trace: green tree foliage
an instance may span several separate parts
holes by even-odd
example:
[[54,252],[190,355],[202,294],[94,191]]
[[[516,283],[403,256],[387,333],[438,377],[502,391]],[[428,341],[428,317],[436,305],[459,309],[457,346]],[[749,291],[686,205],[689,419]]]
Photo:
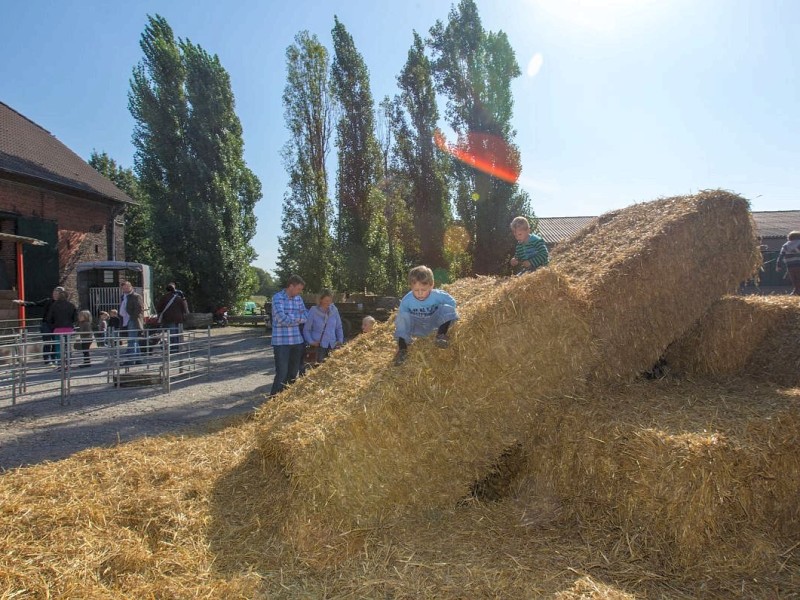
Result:
[[104,152],[100,154],[93,150],[88,162],[92,167],[110,180],[137,203],[125,207],[124,214],[124,238],[125,260],[131,262],[137,262],[150,265],[155,273],[159,272],[162,259],[158,250],[153,242],[151,233],[152,229],[150,199],[142,190],[132,169],[123,168]]
[[328,180],[326,164],[333,128],[333,110],[328,71],[329,67],[328,51],[315,37],[304,31],[296,35],[295,42],[286,51],[287,81],[283,94],[284,114],[290,137],[283,150],[283,157],[290,179],[289,187],[284,199],[282,219],[282,234],[279,240],[278,275],[284,281],[292,272],[303,276],[309,290],[318,291],[331,285],[336,260],[331,232],[333,215],[333,206],[328,194]]
[[425,52],[424,41],[415,31],[412,45],[408,53],[407,60],[397,80],[401,92],[396,98],[392,121],[396,132],[395,159],[393,165],[398,176],[406,180],[409,185],[407,204],[413,219],[417,251],[412,256],[412,262],[425,264],[433,268],[447,268],[444,252],[444,239],[445,229],[450,220],[450,208],[447,183],[447,160],[435,147],[434,140],[439,114],[436,102],[431,63]]
[[256,284],[250,295],[270,297],[280,289],[273,277],[269,272],[254,266],[250,267]]
[[133,141],[136,148],[135,167],[141,187],[151,200],[153,239],[163,256],[163,267],[169,279],[176,280],[189,295],[193,308],[209,310],[221,305],[234,306],[247,296],[253,281],[249,265],[256,255],[249,243],[255,233],[254,206],[261,196],[261,184],[244,162],[241,124],[235,113],[235,103],[228,74],[218,59],[188,40],[176,40],[167,20],[157,15],[149,18],[140,43],[145,58],[134,68],[129,95],[129,108],[135,120]]
[[[447,96],[446,118],[457,134],[459,143],[473,154],[487,156],[501,145],[503,158],[512,169],[519,171],[519,152],[513,141],[515,133],[510,124],[513,110],[513,101],[510,84],[521,72],[505,33],[484,31],[474,0],[462,0],[451,10],[446,24],[439,21],[431,28],[429,43],[434,55],[433,68],[438,90]],[[514,215],[530,213],[527,195],[519,191],[518,186],[461,163],[455,163],[453,173],[456,180],[456,207],[462,224],[470,235],[474,271],[478,273],[496,273],[504,269],[510,246],[508,226]]]
[[410,206],[406,199],[410,197],[411,181],[397,166],[396,147],[397,130],[395,113],[397,109],[392,100],[387,95],[380,103],[377,113],[376,134],[380,148],[384,177],[378,186],[383,197],[382,214],[375,219],[379,224],[373,223],[372,228],[379,226],[385,231],[386,247],[384,264],[386,287],[384,293],[388,295],[398,294],[405,290],[407,275],[412,260],[419,255],[419,237],[414,229]]
[[341,114],[337,124],[338,170],[337,177],[337,197],[338,219],[336,231],[337,242],[342,258],[339,286],[352,290],[363,290],[371,281],[383,277],[370,274],[370,269],[385,260],[388,252],[388,244],[376,244],[376,238],[369,233],[376,227],[373,221],[384,212],[379,204],[383,194],[375,195],[375,190],[382,177],[380,149],[375,134],[375,116],[368,69],[351,36],[342,23],[335,17],[335,25],[332,31],[334,54],[331,77],[333,90]]

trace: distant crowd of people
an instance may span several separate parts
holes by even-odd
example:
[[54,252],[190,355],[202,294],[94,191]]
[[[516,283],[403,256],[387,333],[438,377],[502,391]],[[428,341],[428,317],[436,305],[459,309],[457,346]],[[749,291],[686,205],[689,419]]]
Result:
[[[40,325],[43,346],[42,353],[45,364],[62,368],[65,350],[61,345],[74,338],[74,347],[82,359],[77,367],[82,369],[91,365],[90,347],[94,341],[99,346],[108,346],[121,335],[127,338],[122,366],[141,364],[142,344],[145,326],[145,311],[143,299],[129,280],[123,280],[120,285],[121,296],[118,309],[98,312],[96,328],[92,313],[88,310],[78,310],[65,288],[57,285],[50,296],[37,301],[13,300],[15,304],[31,307],[41,307],[43,314]],[[169,331],[170,348],[174,351],[178,348],[184,320],[189,308],[185,295],[171,282],[156,305],[157,316],[155,325]]]

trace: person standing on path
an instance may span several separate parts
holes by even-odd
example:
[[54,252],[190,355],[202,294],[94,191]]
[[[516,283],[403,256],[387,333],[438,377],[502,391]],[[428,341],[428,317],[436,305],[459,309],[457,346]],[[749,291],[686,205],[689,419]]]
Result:
[[121,286],[122,296],[119,311],[119,315],[121,319],[121,329],[127,332],[128,341],[125,353],[129,361],[133,360],[137,362],[141,362],[140,339],[144,327],[143,312],[144,311],[142,297],[133,290],[133,286],[130,281],[122,281]]
[[166,287],[166,294],[160,298],[156,306],[158,317],[159,327],[163,327],[169,329],[170,335],[170,352],[174,353],[178,352],[185,315],[189,313],[188,303],[182,291],[178,290],[175,283],[169,283]]
[[56,301],[50,306],[46,319],[56,340],[55,347],[55,351],[57,366],[66,365],[68,338],[74,331],[75,324],[77,320],[77,310],[75,305],[69,301],[69,294],[63,290],[58,292]]
[[787,271],[793,287],[792,295],[800,295],[800,231],[792,231],[787,236],[787,241],[782,246],[776,262],[775,271],[779,272],[785,267]]
[[304,279],[297,275],[291,275],[287,281],[287,287],[274,295],[272,299],[272,342],[275,365],[275,375],[269,396],[273,396],[281,391],[298,376],[305,347],[305,342],[301,328],[309,317],[301,295],[305,285]]
[[49,310],[52,306],[59,298],[59,294],[65,291],[64,287],[58,286],[53,289],[51,296],[37,301],[26,301],[17,299],[11,300],[15,304],[30,307],[36,306],[42,307],[43,312],[40,324],[40,333],[42,334],[43,352],[43,359],[46,364],[56,364],[56,348],[55,343],[56,337],[52,332],[52,326],[47,322]]
[[82,352],[83,358],[83,362],[78,367],[86,368],[90,366],[91,362],[89,350],[94,336],[92,329],[92,316],[90,310],[82,310],[78,312],[78,340],[76,343],[76,349]]

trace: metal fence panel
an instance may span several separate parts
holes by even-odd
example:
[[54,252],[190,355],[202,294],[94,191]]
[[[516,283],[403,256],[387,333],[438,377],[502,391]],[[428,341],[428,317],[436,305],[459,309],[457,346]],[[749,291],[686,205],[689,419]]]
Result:
[[165,392],[169,392],[173,384],[209,375],[211,366],[211,340],[210,329],[173,333],[166,329],[146,329],[134,340],[119,332],[102,337],[94,333],[88,336],[79,332],[64,335],[42,334],[37,330],[26,328],[12,334],[0,335],[0,404],[16,404],[23,399],[44,396],[58,396],[62,405],[69,404],[73,391],[89,392],[118,387],[159,387]]

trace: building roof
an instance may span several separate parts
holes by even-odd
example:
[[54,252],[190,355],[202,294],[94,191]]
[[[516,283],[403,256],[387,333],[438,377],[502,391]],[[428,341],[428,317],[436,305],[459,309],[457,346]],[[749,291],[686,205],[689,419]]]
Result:
[[46,130],[0,101],[0,178],[90,199],[128,203],[134,202],[131,198]]
[[785,238],[790,231],[800,230],[800,210],[789,210],[785,211],[764,211],[752,213],[756,226],[758,235],[762,238]]
[[546,244],[552,245],[570,237],[585,226],[591,222],[597,217],[589,216],[579,216],[575,217],[537,217],[538,227],[538,232],[544,240]]
[[[758,236],[763,239],[772,238],[785,238],[790,231],[800,230],[800,210],[789,210],[785,211],[756,211],[752,212]],[[547,245],[552,245],[570,237],[597,217],[578,216],[576,217],[537,217],[539,233]]]

